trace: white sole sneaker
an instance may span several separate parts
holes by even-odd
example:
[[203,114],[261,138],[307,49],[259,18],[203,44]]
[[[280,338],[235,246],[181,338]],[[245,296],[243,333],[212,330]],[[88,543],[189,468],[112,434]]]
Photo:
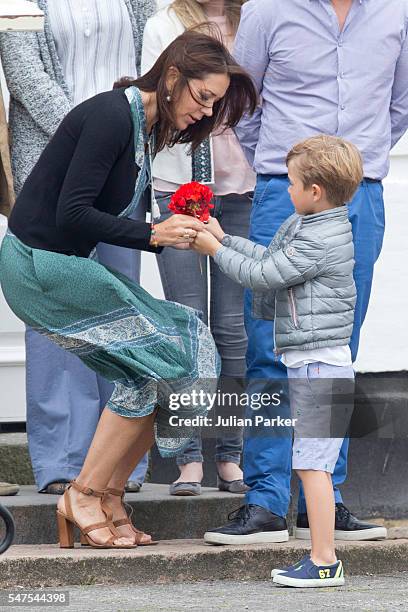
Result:
[[220,533],[208,532],[204,533],[204,541],[210,544],[219,545],[236,545],[251,544],[274,543],[278,543],[287,542],[289,539],[289,534],[287,530],[280,531],[262,532],[244,535],[233,535]]
[[343,586],[345,582],[344,576],[337,578],[313,579],[300,579],[288,577],[281,574],[277,574],[273,579],[274,584],[279,584],[283,586],[288,586],[302,588],[317,588],[334,587]]
[[271,577],[272,579],[276,576],[282,573],[284,573],[285,570],[277,569],[272,569],[271,573]]
[[[335,530],[334,535],[336,541],[357,541],[380,540],[387,538],[387,529],[384,527],[378,527],[376,528],[353,531]],[[310,529],[308,528],[295,528],[294,533],[294,538],[302,540],[311,540]]]

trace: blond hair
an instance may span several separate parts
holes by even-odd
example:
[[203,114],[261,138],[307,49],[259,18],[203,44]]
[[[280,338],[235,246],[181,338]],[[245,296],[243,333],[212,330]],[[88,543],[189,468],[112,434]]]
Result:
[[297,173],[302,182],[305,189],[309,188],[316,184],[324,188],[326,192],[327,200],[335,206],[341,206],[350,201],[363,177],[363,166],[360,152],[353,144],[341,138],[322,134],[307,139],[295,145],[289,152],[286,159],[287,167],[290,161],[295,161]]
[[[171,6],[186,29],[198,26],[210,21],[207,16],[201,4],[194,0],[174,0],[171,5]],[[225,0],[225,12],[230,31],[230,36],[235,36],[239,25],[242,4],[243,5],[246,0]]]

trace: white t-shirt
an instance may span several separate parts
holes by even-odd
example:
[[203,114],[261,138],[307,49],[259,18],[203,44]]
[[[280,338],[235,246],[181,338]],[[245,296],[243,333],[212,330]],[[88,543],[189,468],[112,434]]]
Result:
[[285,351],[282,355],[282,362],[286,367],[295,368],[301,367],[307,364],[319,362],[337,366],[348,366],[352,365],[351,352],[348,345],[342,345],[344,346],[327,347],[305,350],[292,349]]

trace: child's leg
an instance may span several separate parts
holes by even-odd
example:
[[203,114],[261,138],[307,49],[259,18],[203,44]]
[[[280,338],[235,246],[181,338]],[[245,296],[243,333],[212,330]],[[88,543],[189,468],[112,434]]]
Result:
[[303,470],[299,469],[297,473],[303,484],[305,496],[312,543],[311,558],[314,564],[318,566],[325,566],[335,564],[336,558],[334,540],[335,504],[332,482],[330,473],[318,470]]
[[[346,428],[350,395],[350,385],[346,382],[354,376],[351,368],[333,366],[318,362],[305,365],[300,368],[288,368],[292,416],[297,418],[295,426],[295,437],[293,445],[293,468],[298,474],[304,487],[309,525],[311,533],[312,545],[311,557],[315,565],[330,565],[336,562],[334,542],[335,502],[331,476],[337,461],[343,438],[334,436],[343,436]],[[333,384],[336,378],[340,379],[337,385]]]

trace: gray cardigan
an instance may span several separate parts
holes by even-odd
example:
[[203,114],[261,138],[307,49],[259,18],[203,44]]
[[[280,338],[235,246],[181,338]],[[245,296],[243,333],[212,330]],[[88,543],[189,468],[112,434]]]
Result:
[[[45,14],[45,25],[44,32],[8,32],[0,35],[0,54],[10,96],[9,127],[10,131],[12,168],[16,194],[18,194],[25,180],[61,121],[72,108],[72,104],[54,42],[48,17],[48,0],[29,0],[37,3]],[[155,0],[124,0],[129,12],[134,38],[137,64],[136,69],[140,74],[141,50],[144,26],[148,18],[154,13],[156,6]]]
[[305,349],[345,345],[349,343],[353,327],[356,292],[353,276],[354,258],[353,238],[346,205],[307,216],[293,215],[281,226],[268,248],[237,236],[225,236],[222,242],[223,247],[216,252],[215,261],[225,274],[242,285],[253,290],[253,314],[255,318],[275,319],[275,351],[280,353],[289,348]]

